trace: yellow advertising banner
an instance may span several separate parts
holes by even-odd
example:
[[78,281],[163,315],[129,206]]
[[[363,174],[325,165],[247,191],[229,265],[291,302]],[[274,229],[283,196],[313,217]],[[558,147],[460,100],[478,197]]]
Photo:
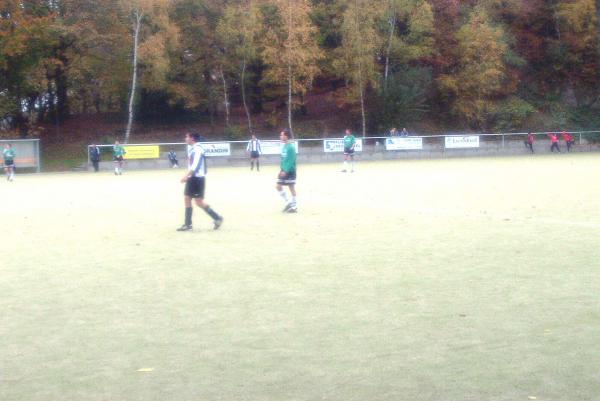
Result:
[[153,159],[160,158],[160,151],[159,146],[124,146],[126,153],[123,159]]

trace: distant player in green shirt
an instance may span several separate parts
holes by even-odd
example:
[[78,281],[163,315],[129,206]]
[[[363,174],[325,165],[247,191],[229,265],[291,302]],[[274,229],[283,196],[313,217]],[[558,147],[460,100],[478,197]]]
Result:
[[14,161],[16,154],[11,144],[6,144],[3,150],[4,164],[4,168],[6,175],[8,181],[13,181],[15,173],[15,166]]
[[[281,170],[279,174],[276,188],[286,205],[283,211],[285,213],[297,213],[296,192],[295,188],[296,180],[296,161],[297,157],[295,145],[289,141],[290,137],[290,134],[288,130],[283,130],[280,135],[280,139],[283,145],[281,152]],[[289,199],[287,193],[283,190],[283,186],[288,186],[291,194],[291,199]]]
[[348,162],[351,161],[351,172],[354,172],[354,156],[356,143],[356,139],[349,129],[346,129],[344,139],[343,137],[344,151],[344,164],[342,172],[348,172]]
[[113,147],[113,159],[115,167],[115,171],[114,174],[117,175],[122,175],[122,168],[123,164],[124,156],[126,152],[123,146],[121,146],[119,141],[116,141],[114,146]]

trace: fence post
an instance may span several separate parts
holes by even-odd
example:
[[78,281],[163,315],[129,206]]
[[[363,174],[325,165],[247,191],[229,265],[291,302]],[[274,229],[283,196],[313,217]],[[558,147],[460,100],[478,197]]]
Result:
[[501,134],[502,140],[502,149],[505,149],[505,137],[504,133]]
[[36,142],[36,149],[37,167],[37,173],[40,173],[41,171],[41,155],[40,146],[40,142],[39,138]]
[[90,145],[88,145],[86,149],[87,151],[87,160],[86,171],[88,170],[91,163],[90,154]]

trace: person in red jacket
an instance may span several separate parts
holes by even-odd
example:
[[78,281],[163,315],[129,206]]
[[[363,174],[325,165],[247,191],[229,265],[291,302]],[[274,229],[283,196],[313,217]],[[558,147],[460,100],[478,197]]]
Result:
[[551,152],[554,152],[554,150],[559,151],[557,152],[561,153],[559,146],[559,139],[558,134],[554,133],[549,133],[548,136],[550,138],[551,142]]
[[571,152],[570,151],[574,143],[574,138],[571,134],[564,131],[561,134],[562,138],[565,142],[567,147],[567,152]]
[[527,149],[528,148],[531,152],[533,155],[534,151],[533,145],[535,141],[535,136],[533,133],[529,132],[527,136],[527,138],[524,142]]

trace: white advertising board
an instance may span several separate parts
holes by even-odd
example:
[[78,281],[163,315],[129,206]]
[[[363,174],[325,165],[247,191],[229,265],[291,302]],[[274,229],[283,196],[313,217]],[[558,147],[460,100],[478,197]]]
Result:
[[[342,152],[344,151],[343,139],[326,139],[323,141],[324,151],[325,153],[329,153]],[[363,146],[362,139],[356,139],[355,148],[354,148],[356,152],[362,152]]]
[[423,149],[423,142],[422,138],[394,137],[386,139],[386,150],[390,151],[391,150],[419,150]]
[[449,136],[445,138],[445,147],[448,149],[471,148],[479,148],[479,140],[480,140],[479,136]]
[[216,143],[207,142],[203,143],[200,143],[205,152],[207,157],[223,157],[231,155],[231,145],[228,143]]
[[[272,141],[261,141],[261,150],[263,155],[281,155],[282,142],[274,140]],[[296,152],[299,153],[299,143],[300,142],[296,141],[291,142],[296,146]]]

